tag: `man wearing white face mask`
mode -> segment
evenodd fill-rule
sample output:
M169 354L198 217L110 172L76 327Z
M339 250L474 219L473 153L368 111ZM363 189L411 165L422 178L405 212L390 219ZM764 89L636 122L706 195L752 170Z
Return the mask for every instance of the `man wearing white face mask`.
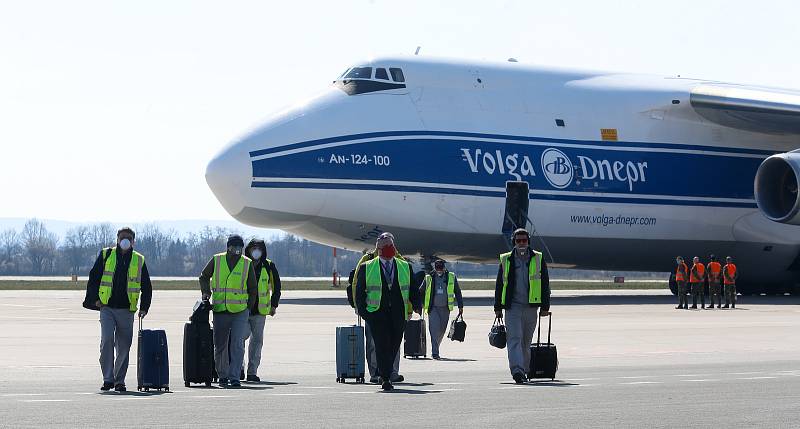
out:
M251 239L245 249L245 255L253 261L254 273L258 287L258 304L251 309L248 321L249 329L245 336L245 340L249 339L249 345L247 349L248 365L246 369L246 381L251 382L260 382L257 372L261 362L261 358L266 320L266 315L275 316L281 293L281 282L279 274L274 262L267 258L267 254L265 242L259 239Z
M228 237L227 251L213 256L201 273L199 281L203 299L207 301L210 297L213 310L213 334L215 363L220 387L241 387L239 378L244 356L244 339L249 329L248 318L250 311L257 303L257 284L252 262L249 258L243 255L244 242L241 236L235 234Z
M149 275L143 255L133 250L135 234L131 228L126 227L118 230L116 247L105 248L100 252L90 273L87 285L86 297L83 306L88 309L99 310L101 327L100 362L103 378L102 391L109 391L112 387L119 392L126 392L125 379L129 362L129 352L133 337L134 315L137 309L137 303L141 301L140 317L144 317L149 309L152 297L152 288Z

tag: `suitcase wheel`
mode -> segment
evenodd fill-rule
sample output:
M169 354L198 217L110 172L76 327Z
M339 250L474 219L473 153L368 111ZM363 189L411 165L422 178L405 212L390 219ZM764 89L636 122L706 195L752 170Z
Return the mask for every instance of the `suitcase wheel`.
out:
M206 381L205 384L206 387L211 387L212 383L211 381Z
M190 387L190 383L188 381L184 383L185 387L188 387L186 388Z
M336 380L337 383L341 383L342 381L343 380L339 377L337 377Z

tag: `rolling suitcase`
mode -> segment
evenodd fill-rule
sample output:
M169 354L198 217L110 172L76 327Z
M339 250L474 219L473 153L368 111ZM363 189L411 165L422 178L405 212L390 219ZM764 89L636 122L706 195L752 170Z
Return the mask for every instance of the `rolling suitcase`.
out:
M213 378L213 334L208 321L208 313L211 307L207 301L198 301L190 318L191 322L184 325L183 359L183 375L185 386L189 387L191 383L203 383L210 388Z
M419 319L413 319L407 321L404 333L404 357L411 357L413 358L426 357L426 351L427 347L426 338L426 323L425 325L424 314L423 317Z
M541 316L539 316L539 323L536 343L531 345L531 354L530 371L528 375L528 379L550 379L554 381L558 367L558 358L556 345L551 342L552 316L549 316L548 333L547 343L541 343Z
M138 348L137 353L137 371L138 391L148 391L151 389L169 391L169 369L168 350L166 334L164 330L142 330L142 319L140 316L139 321Z
M358 383L365 383L365 331L363 326L361 326L361 318L359 317L356 325L344 326L340 326L336 327L336 372L337 376L336 381L339 383L345 383L347 379L354 379Z

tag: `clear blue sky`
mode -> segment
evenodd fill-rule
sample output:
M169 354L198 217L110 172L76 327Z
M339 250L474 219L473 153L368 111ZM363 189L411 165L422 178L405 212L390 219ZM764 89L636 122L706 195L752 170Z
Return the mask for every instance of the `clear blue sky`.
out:
M528 63L699 77L800 89L799 29L800 3L793 1L451 1L225 1L7 1L0 3L0 148L0 217L34 217L80 221L114 220L229 219L206 186L203 175L207 161L221 147L272 113L325 87L352 62L378 55L410 53L420 44L422 55L504 60L511 56Z

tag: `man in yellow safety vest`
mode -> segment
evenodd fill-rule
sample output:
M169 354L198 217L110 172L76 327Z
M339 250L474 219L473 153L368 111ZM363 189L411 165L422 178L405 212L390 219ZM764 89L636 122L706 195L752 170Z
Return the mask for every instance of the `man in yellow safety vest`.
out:
M507 334L507 348L509 367L514 381L518 384L525 384L530 367L530 346L539 315L544 316L550 315L550 296L549 277L545 261L541 254L530 247L530 236L527 230L520 228L513 232L514 250L500 255L500 263L496 282L494 308L496 317L503 320L503 310L505 310L505 323Z
M152 296L152 288L149 275L143 255L133 250L135 233L130 227L124 227L117 232L117 246L102 249L89 275L85 300L83 304L85 308L100 311L101 338L100 363L104 381L101 390L108 391L113 387L118 392L126 392L125 379L129 362L129 352L133 337L134 315L137 309L137 303L141 302L138 316L143 317L148 313Z
M251 309L249 319L249 329L244 340L250 339L247 351L248 363L246 377L247 382L260 382L257 372L260 365L266 316L274 316L279 303L281 292L281 282L279 274L274 262L267 258L267 252L265 242L259 239L251 239L245 249L245 255L253 261L254 272L258 286L258 304Z
M215 363L220 387L241 387L239 378L244 356L244 339L249 328L248 321L250 310L256 305L258 297L257 283L252 262L249 258L243 255L244 241L240 235L230 235L227 241L227 251L213 256L204 268L199 278L200 287L204 301L211 298L213 314L213 335Z
M380 381L383 390L393 390L391 377L393 364L402 342L406 321L413 311L412 303L417 301L419 291L417 287L411 287L414 272L410 264L397 255L393 237L390 233L383 233L378 238L376 245L378 257L362 263L359 268L355 280L355 299L357 311L365 320L371 332L374 343Z
M448 327L449 315L457 304L459 317L463 315L463 297L455 273L446 269L444 260L438 258L434 263L434 272L425 276L424 281L420 288L420 293L423 303L423 309L428 315L429 330L431 339L431 350L432 358L436 360L441 359L439 350L440 344Z

